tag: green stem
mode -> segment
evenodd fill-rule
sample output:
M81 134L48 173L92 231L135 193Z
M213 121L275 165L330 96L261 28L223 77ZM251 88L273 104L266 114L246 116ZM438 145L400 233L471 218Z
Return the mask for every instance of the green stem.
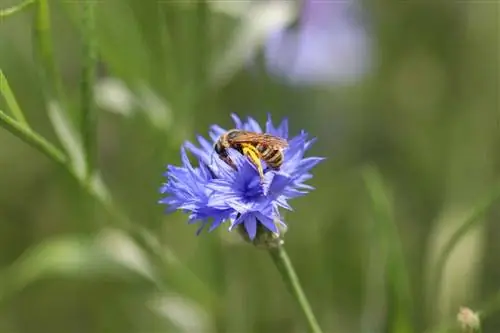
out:
M82 49L82 57L83 61L82 72L82 78L80 87L81 93L81 114L82 118L81 125L81 133L83 141L83 147L86 155L87 171L86 179L89 181L93 171L95 169L97 133L97 113L94 104L93 88L95 82L97 57L95 41L95 3L92 1L83 1L83 16L82 20L85 38Z
M384 247L387 252L388 260L386 271L392 293L391 297L394 297L397 304L394 314L393 329L396 332L413 332L411 323L412 303L412 296L410 278L408 274L408 269L405 260L404 250L397 224L393 216L393 206L389 191L384 183L382 176L376 168L369 166L363 170L363 177L371 199L375 226L376 227L379 245Z
M22 124L8 116L7 114L0 110L0 126L4 128L8 131L28 144L37 150L41 151L44 155L58 163L58 164L67 168L67 158L64 153L55 147L49 142L29 128L22 125Z
M13 6L12 7L0 10L0 21L4 19L9 16L21 11L36 1L34 0L27 0L17 5Z
M283 279L284 283L296 300L305 316L309 327L312 333L321 333L322 331L316 319L309 303L303 291L298 278L295 272L292 264L283 246L278 246L278 247L268 249L271 257Z
M25 127L29 128L29 125L18 103L2 70L0 68L0 91L4 98L12 114L17 121Z
M40 60L40 67L44 85L44 94L51 99L58 99L63 105L63 94L62 85L56 64L54 60L54 55L53 51L50 31L51 27L50 20L50 12L48 0L38 0L37 3L38 4L35 19L35 37L34 39L37 44L34 50L40 53L34 58Z

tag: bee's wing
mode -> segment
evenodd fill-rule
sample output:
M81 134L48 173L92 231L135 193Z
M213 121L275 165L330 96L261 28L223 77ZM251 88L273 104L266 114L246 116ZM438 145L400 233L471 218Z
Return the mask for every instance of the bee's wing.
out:
M284 139L279 137L267 134L264 134L262 140L264 144L277 148L284 148L288 147L288 143L287 140Z
M245 131L240 131L236 137L230 139L231 143L249 143L256 144L261 143L272 147L279 148L284 148L288 146L288 144L286 140L282 138L268 134L264 134L260 133Z

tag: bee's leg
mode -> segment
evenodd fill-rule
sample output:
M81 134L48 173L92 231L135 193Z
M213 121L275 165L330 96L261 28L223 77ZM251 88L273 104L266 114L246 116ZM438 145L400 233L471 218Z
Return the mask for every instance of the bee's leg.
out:
M236 171L237 169L236 165L234 163L230 157L228 156L223 158L222 158L224 162L228 165L234 170Z
M262 166L259 155L256 149L252 146L248 145L249 146L245 146L241 149L243 150L243 154L248 157L253 164L257 167L260 177L262 183L264 180L264 174Z

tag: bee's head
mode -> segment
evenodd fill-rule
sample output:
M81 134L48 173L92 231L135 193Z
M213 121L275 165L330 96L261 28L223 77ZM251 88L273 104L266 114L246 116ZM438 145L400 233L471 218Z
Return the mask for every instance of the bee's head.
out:
M223 156L227 155L226 147L224 146L224 142L222 138L218 140L217 140L215 144L214 145L214 150L219 156Z
M215 152L220 155L226 153L226 150L231 147L231 145L230 141L235 138L238 134L239 130L233 129L232 129L221 135L215 144L214 147Z
M214 147L214 149L211 155L211 162L209 163L213 164L213 160L214 154L215 152L219 157L220 159L224 160L228 158L228 154L227 149L224 144L224 141L227 142L227 140L224 140L224 136L222 136L215 142Z

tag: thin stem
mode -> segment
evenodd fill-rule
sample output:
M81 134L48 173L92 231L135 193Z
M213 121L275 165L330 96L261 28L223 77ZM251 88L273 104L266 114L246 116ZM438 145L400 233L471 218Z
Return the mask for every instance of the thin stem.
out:
M94 104L93 87L95 82L97 57L94 32L95 30L95 3L92 1L83 1L83 15L82 20L85 37L83 44L82 51L83 64L82 67L82 78L80 87L81 95L81 133L83 141L83 147L86 155L87 171L86 178L88 182L96 166L97 134L97 113Z
M50 20L50 12L48 0L37 0L37 10L35 18L35 37L34 39L37 44L34 50L40 53L34 58L40 60L40 64L41 74L44 80L44 91L46 96L51 99L57 99L63 104L63 100L62 85L54 57L50 31L51 27Z
M0 92L3 96L12 114L17 121L25 127L29 127L28 123L18 103L2 70L0 68Z
M309 328L312 333L321 333L322 331L316 319L309 303L303 291L298 278L295 272L292 264L283 246L277 246L279 247L269 249L269 252L273 261L282 277L285 284L298 303L306 318Z
M34 0L27 0L19 4L5 9L1 9L0 12L0 21L4 19L9 16L21 11L36 1Z
M0 126L4 128L8 131L48 157L66 168L67 168L67 158L64 153L50 143L38 134L33 131L29 128L22 125L22 124L8 116L7 114L0 110Z

